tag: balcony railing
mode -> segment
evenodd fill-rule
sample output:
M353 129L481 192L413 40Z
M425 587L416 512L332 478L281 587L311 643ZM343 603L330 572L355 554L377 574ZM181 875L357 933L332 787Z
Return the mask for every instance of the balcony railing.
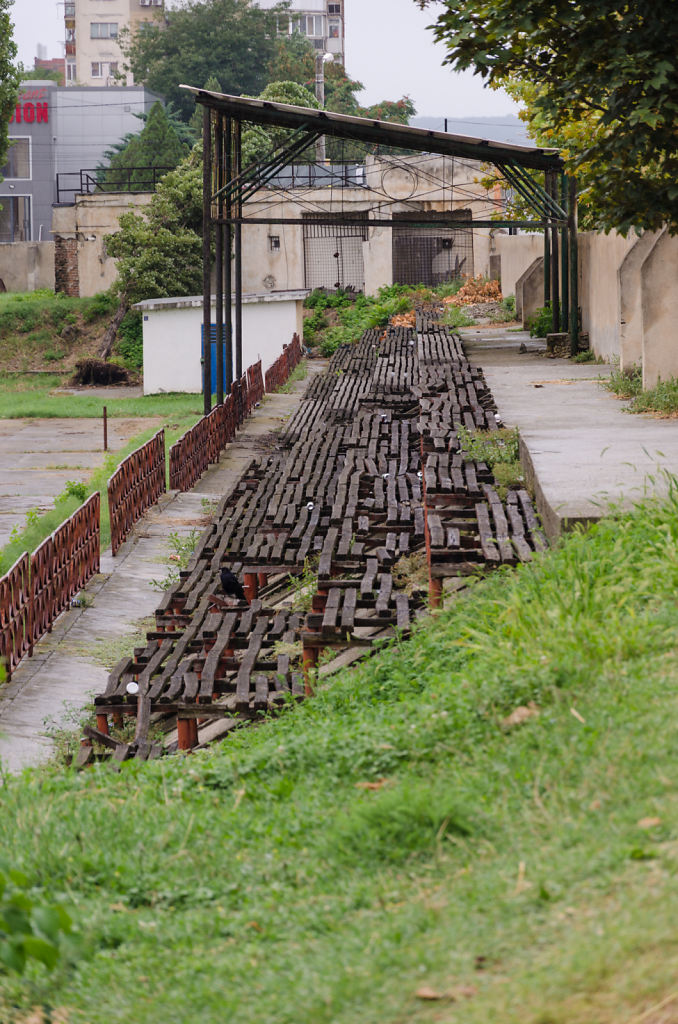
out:
M56 177L57 193L57 204L74 204L76 195L89 195L105 193L141 193L155 191L158 181L173 168L163 167L134 167L117 170L95 168L69 172L59 172Z

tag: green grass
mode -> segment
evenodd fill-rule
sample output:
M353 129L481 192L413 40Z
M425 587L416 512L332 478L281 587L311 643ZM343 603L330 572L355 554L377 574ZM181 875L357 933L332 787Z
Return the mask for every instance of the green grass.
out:
M165 416L179 418L202 414L202 395L181 393L140 396L136 398L104 398L86 391L78 394L53 394L53 390L64 382L58 375L22 375L0 374L0 419L27 418L101 418L103 405L107 406L108 417L142 417Z
M605 378L600 378L601 386L617 395L619 398L626 399L634 398L642 393L642 369L637 366L633 366L628 369L623 371L617 366L613 366L609 376Z
M399 642L320 689L315 699L258 729L239 731L225 746L185 758L75 771L48 769L4 780L0 857L26 873L35 900L63 901L79 928L79 942L66 944L62 964L52 974L32 965L23 979L0 977L0 1005L8 1022L38 1003L70 1008L69 1020L87 1022L281 1024L381 1024L440 1021L470 1024L629 1024L676 989L678 942L675 929L678 847L676 590L678 583L678 496L674 487L667 500L569 537L557 550L514 572L499 571L418 630L410 642ZM540 712L517 728L503 723L507 715L532 701ZM416 997L423 986L445 998L429 1001Z
M636 413L651 412L663 417L672 417L678 415L678 379L671 378L665 381L660 381L652 388L645 391L641 391L633 398L628 411Z
M302 360L292 371L286 383L278 389L281 392L290 394L293 389L294 384L305 380L308 374L308 364L307 360Z
M397 284L381 287L375 296L366 296L361 293L356 296L342 291L330 294L317 289L305 299L305 306L313 312L304 319L304 342L309 345L318 346L323 356L331 356L341 345L355 343L367 329L385 327L392 316L409 311L416 305L435 302L446 296L456 294L463 282L454 281L432 288L423 285L411 286ZM454 327L471 325L472 321L467 318L460 309L450 306L445 310L445 317L441 322ZM331 325L328 315L328 311L336 311L337 322Z

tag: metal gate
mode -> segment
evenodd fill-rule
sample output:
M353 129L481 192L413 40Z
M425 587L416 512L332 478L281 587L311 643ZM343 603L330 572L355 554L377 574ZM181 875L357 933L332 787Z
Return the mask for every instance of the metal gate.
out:
M358 291L363 291L365 281L363 251L363 242L368 238L367 213L364 214L365 225L328 224L318 223L317 218L323 215L305 214L303 229L305 277L305 287L311 289L322 287L333 290L349 288Z
M457 228L453 227L455 219L468 220L472 217L470 209L446 214L434 213L421 213L421 221L444 218L450 222L450 227L437 224L429 226L397 223L402 216L412 217L411 213L404 215L394 214L392 236L393 282L410 285L422 284L433 286L474 273L473 254L473 230L468 228Z

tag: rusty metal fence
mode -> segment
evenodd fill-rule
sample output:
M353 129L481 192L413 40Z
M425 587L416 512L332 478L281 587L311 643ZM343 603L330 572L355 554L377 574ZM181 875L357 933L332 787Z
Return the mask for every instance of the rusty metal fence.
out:
M119 466L108 482L108 497L112 555L115 555L135 524L144 512L158 500L161 495L166 492L166 471L164 429L156 433L152 439L128 456Z
M285 384L294 368L298 365L302 357L302 350L299 336L295 333L290 344L284 347L281 355L266 372L265 379L265 390L269 393L277 390Z
M247 369L241 378L233 382L230 393L222 404L217 406L184 434L169 450L169 488L183 491L188 490L195 484L211 463L218 461L220 452L234 438L236 431L264 395L264 385L261 360Z
M25 551L0 582L0 656L6 666L8 677L24 655L31 652L32 647L30 633L31 604L30 585L30 556Z
M10 677L22 657L33 654L33 646L52 626L57 617L70 603L73 598L100 569L100 494L96 492L41 544L32 555L24 553L6 575L0 579L0 654Z

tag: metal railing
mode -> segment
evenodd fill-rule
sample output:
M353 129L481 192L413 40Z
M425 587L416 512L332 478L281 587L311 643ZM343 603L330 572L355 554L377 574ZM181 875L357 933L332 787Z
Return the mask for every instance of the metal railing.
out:
M72 172L58 172L56 178L57 204L74 203L76 195L91 195L95 193L140 193L154 191L162 177L173 169L168 167L133 167L113 170L98 168L82 169ZM66 199L70 195L72 199Z
M160 430L145 444L130 454L119 466L107 483L112 554L115 555L137 521L146 510L158 501L160 495L166 492L166 471L164 430Z
M74 597L100 569L100 496L97 491L45 540L32 555L24 553L10 570L0 580L0 655L10 676L22 658L33 653L33 646L44 634L51 631L53 623Z
M276 391L286 383L291 373L301 360L302 356L302 350L299 336L295 333L290 344L284 347L282 353L267 371L265 377L265 386L266 392Z
M220 452L233 438L238 428L263 396L264 390L261 360L248 368L241 378L233 382L230 393L222 404L218 405L191 428L169 449L169 488L185 491L193 486L211 463L218 461Z

